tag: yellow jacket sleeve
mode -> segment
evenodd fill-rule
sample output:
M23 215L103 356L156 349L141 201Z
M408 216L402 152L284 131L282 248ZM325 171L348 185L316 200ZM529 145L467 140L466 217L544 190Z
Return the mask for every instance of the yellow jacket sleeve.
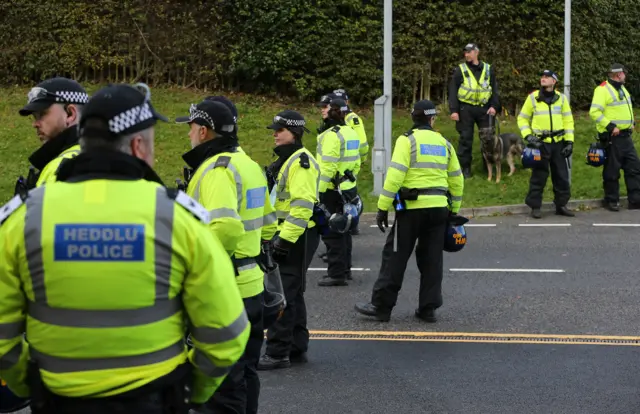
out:
M448 141L447 143L447 147L449 154L449 161L447 170L448 174L448 187L451 198L451 205L450 209L452 213L458 213L461 207L464 188L464 180L457 155L452 146Z
M274 236L277 231L277 219L275 207L271 203L270 197L267 186L265 189L265 201L264 212L263 225L261 231L261 240L271 240Z
M390 168L387 170L387 174L384 183L382 192L379 197L377 206L379 210L388 211L392 206L393 201L396 195L403 183L410 164L410 144L409 140L405 135L401 135L396 141L392 156Z
M291 166L289 173L290 210L287 217L282 225L279 237L292 243L296 242L306 229L313 213L313 208L316 201L318 173L311 162L311 167L307 169L303 168L296 160Z
M222 243L222 244L229 255L233 254L237 247L238 242L245 233L243 223L238 211L238 196L235 179L230 168L218 167L207 172L202 181L200 198L199 202L208 210L211 218L210 228Z
M190 267L183 284L183 301L190 323L190 331L194 347L189 351L189 359L196 369L192 398L194 403L204 403L213 395L232 367L243 354L248 340L250 328L239 289L236 282L234 268L221 242L202 223L194 222L192 226L188 226L185 231L190 234L184 236L191 245Z
M73 158L78 155L80 151L80 145L75 145L65 151L57 157L50 161L43 169L40 174L37 182L36 187L49 183L57 181L57 171L61 163L66 159Z
M356 113L352 113L346 116L347 125L351 127L358 134L360 143L359 150L362 164L367 160L368 155L369 151L369 146L364 125L362 118L355 114ZM357 175L357 171L353 173Z
M564 101L562 109L563 125L565 133L563 138L565 142L566 141L574 142L574 121L569 101L566 97L563 96Z
M612 123L609 119L605 117L604 112L605 108L609 103L610 95L606 89L606 87L602 85L595 88L590 108L589 114L591 119L599 126L604 129Z
M525 138L529 135L533 134L531 127L532 118L534 109L531 100L531 95L528 95L525 101L517 118L517 123L521 133L522 137Z
M322 193L326 192L338 169L338 163L340 159L340 141L335 132L331 131L328 131L319 137L320 141L318 146L318 150L316 155L316 159L320 167L320 177L319 192Z
M24 207L15 212L3 225L0 216L0 378L5 380L10 390L20 397L29 397L30 391L26 381L28 354L28 347L23 338L25 327L26 299L23 292L19 269L20 262L25 260L20 251L20 244L16 241L23 240L25 211ZM8 205L14 202L19 202L17 196Z

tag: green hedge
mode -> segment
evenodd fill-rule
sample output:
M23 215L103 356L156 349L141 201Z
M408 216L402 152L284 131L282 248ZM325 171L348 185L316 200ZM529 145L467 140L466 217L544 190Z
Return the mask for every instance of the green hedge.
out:
M369 104L382 92L382 0L259 0L176 1L168 0L71 0L64 2L38 2L31 0L0 0L0 51L0 82L6 84L29 84L53 75L66 75L85 82L144 81L152 85L165 84L213 90L230 90L309 100L336 87L346 87L356 104ZM538 73L544 68L552 68L562 76L564 47L564 2L540 0L487 0L465 1L439 0L394 0L394 96L396 105L403 106L423 97L443 103L452 69L461 58L461 47L470 41L480 44L482 58L496 66L503 106L513 112L528 93L538 85ZM633 96L640 96L640 64L639 7L631 7L631 2L613 2L606 0L573 0L572 5L572 102L575 109L588 107L594 86L604 79L604 71L613 61L625 64L631 72L628 83Z

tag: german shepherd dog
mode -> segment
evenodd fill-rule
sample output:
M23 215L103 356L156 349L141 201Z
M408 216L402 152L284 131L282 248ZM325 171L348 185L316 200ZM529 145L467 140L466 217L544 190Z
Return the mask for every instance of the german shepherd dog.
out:
M509 133L501 134L491 127L478 129L481 143L481 152L486 163L488 171L488 181L492 181L493 174L492 173L494 164L496 168L496 183L500 182L501 178L502 160L506 157L510 170L508 176L512 176L515 171L515 157L521 157L525 145L521 137L514 133Z

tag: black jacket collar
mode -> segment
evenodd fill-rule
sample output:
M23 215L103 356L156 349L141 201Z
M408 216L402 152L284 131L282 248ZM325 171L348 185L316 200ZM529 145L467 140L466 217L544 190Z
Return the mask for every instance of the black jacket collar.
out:
M616 81L610 78L608 78L608 82L617 90L620 90L622 86L622 83L618 81Z
M536 100L547 103L549 105L551 105L559 99L560 99L560 97L559 93L555 90L551 91L547 91L543 88L541 88L537 97Z
M29 158L29 162L41 172L47 164L58 156L64 151L73 146L78 144L77 126L71 126L63 131L57 136L47 142L34 152L33 152Z
M218 137L203 143L182 155L182 158L191 168L196 169L207 159L224 152L237 152L238 142L237 138L227 137Z
M412 130L428 130L433 131L433 128L429 125L425 124L419 125L414 124L412 128Z
M57 175L57 181L72 182L79 182L94 179L129 180L135 180L142 179L158 183L164 185L162 181L155 171L144 161L133 156L117 151L106 151L102 150L99 152L83 152L76 157L71 159L66 159L61 165Z

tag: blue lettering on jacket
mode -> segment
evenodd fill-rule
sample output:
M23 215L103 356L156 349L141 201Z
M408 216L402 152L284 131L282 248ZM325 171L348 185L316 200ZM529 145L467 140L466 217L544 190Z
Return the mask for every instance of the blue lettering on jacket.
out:
M447 151L445 146L426 144L420 144L420 154L423 155L439 156L446 157L447 155Z
M265 203L266 193L266 187L257 188L246 190L247 209L259 208L264 207Z
M347 150L353 150L358 149L360 144L359 140L349 140L348 142L347 140L346 146Z
M145 260L145 225L123 224L93 224L61 224L55 225L54 234L54 261L115 261L136 262Z

